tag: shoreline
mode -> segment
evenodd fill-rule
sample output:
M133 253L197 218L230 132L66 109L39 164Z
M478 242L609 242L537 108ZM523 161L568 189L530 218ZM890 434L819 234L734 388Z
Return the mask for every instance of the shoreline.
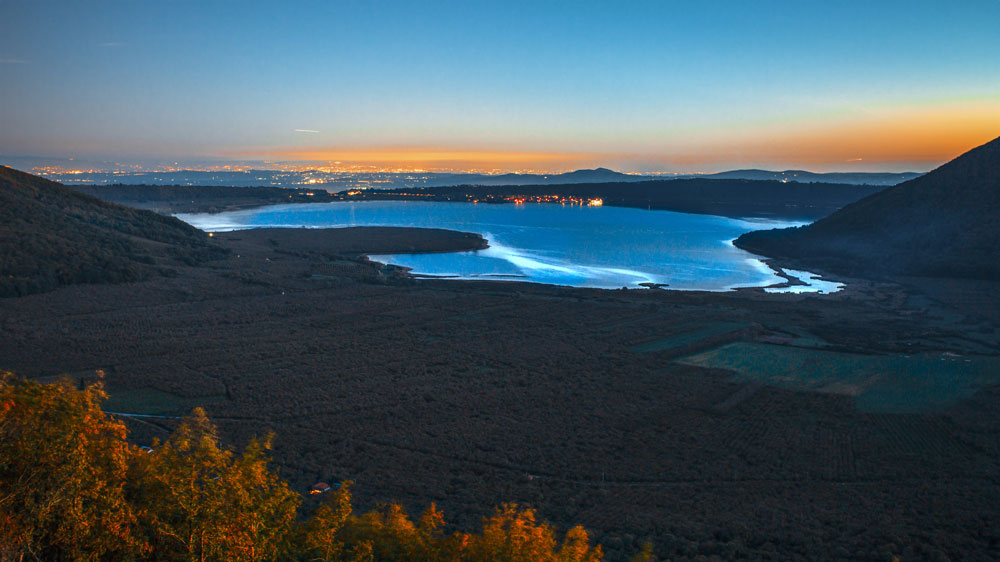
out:
M812 287L810 283L788 274L773 259L755 255L769 270L784 281L765 285L732 287L720 290L675 288L668 283L641 282L635 286L609 287L591 287L532 281L527 274L487 274L475 275L414 273L412 268L377 259L384 256L401 255L423 255L472 252L489 249L489 240L479 233L421 227L363 226L344 226L340 227L257 227L211 232L217 240L239 240L246 236L255 239L281 239L285 245L302 250L345 254L393 269L407 278L414 280L428 279L475 282L488 281L505 281L564 288L609 291L634 290L659 290L683 293L698 292L717 294L758 291L768 294L794 294L790 291L767 291L767 289L784 289L792 287ZM801 295L821 297L844 293L850 285L845 281L833 281L843 286L836 292L802 291ZM393 240L392 245L373 251L362 246L375 238L378 244L385 244L386 236ZM823 273L814 273L815 279L828 281ZM317 245L317 240L325 238L329 246ZM413 239L413 243L401 241L400 236ZM354 235L366 234L364 242ZM342 246L350 240L349 247Z

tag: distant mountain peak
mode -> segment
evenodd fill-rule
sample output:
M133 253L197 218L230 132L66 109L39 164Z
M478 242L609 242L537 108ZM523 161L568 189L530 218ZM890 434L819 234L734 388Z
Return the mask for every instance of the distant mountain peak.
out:
M617 171L602 167L598 167L593 169L580 169L565 173L560 175L575 174L602 174L623 175L627 175Z

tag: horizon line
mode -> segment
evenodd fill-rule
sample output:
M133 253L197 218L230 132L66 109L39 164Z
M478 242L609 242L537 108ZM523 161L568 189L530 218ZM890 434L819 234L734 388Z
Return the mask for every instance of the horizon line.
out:
M54 175L115 174L124 176L129 175L175 173L247 173L254 172L374 174L416 174L501 176L506 175L563 175L577 172L605 170L622 175L653 178L668 176L697 176L746 171L777 173L799 172L818 175L833 174L925 174L947 161L929 165L926 170L919 167L903 169L825 170L799 166L786 167L782 166L765 167L750 165L744 166L722 167L712 170L637 170L605 165L586 166L579 168L499 168L488 169L472 167L462 169L407 166L381 166L365 163L332 162L321 160L289 160L277 161L264 159L212 164L201 165L186 163L182 165L176 160L174 165L154 164L127 164L116 161L112 165L100 166L112 162L95 158L20 156L0 155L0 164L27 172ZM9 159L48 161L48 165L20 166L12 162L4 162ZM92 163L91 166L63 166L53 161Z

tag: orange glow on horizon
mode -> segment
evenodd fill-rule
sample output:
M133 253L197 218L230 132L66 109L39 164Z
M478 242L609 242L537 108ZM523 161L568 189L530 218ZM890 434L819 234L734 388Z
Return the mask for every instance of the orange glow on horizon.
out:
M443 170L492 170L501 171L551 170L555 169L570 170L585 166L591 161L600 160L601 155L584 153L470 150L424 147L352 148L337 147L333 148L281 149L274 151L250 152L227 155L244 157L265 155L269 158L304 161L329 162L349 162L353 164L374 166L384 169Z
M759 135L748 134L728 147L752 161L798 162L807 165L863 164L868 167L882 163L908 163L933 167L942 164L967 151L1000 136L1000 99L993 101L970 104L946 104L933 107L907 107L883 111L876 115L863 118L843 118L828 121L806 128L762 131ZM848 169L852 166L839 166Z
M517 172L551 173L602 166L630 172L660 168L669 171L702 172L720 171L745 166L773 168L808 168L814 171L877 171L907 167L913 171L929 170L973 148L1000 136L1000 99L876 108L867 108L854 114L802 119L790 124L761 124L701 135L695 133L686 139L665 141L659 152L640 149L633 152L514 151L425 146L399 147L315 147L250 150L225 154L229 156L364 165L384 170L436 171Z

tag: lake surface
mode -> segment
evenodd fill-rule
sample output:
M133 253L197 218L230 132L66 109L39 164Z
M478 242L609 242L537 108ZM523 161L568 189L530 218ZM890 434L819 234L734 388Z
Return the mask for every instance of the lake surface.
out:
M179 218L207 232L260 227L302 227L389 226L431 227L479 233L489 241L490 249L472 252L429 254L375 255L371 259L412 268L412 273L466 279L502 279L584 287L610 288L637 287L642 283L664 284L672 289L724 291L740 287L763 287L785 281L753 255L735 247L730 242L746 231L805 224L801 222L732 219L723 217L626 208L567 206L554 204L498 205L487 204L386 201L280 205L214 214L177 214ZM811 284L808 272L796 272L805 285L794 286L794 292L829 292L840 288L835 284Z

